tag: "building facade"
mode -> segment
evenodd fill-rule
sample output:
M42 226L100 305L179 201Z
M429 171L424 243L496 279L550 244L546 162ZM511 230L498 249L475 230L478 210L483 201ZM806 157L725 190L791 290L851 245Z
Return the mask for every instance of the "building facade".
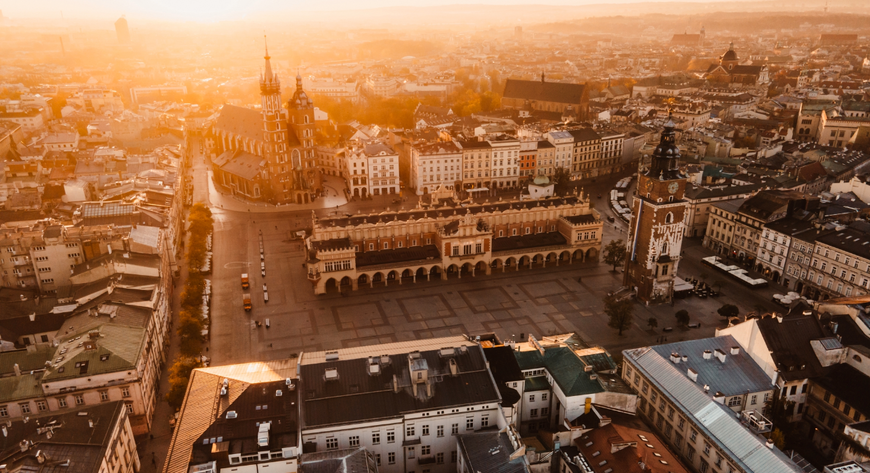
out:
M674 123L669 120L666 124L659 144L654 151L650 168L638 176L637 194L634 200L632 218L629 228L629 237L625 268L624 285L635 289L638 299L646 303L671 301L673 294L673 286L680 258L687 204L683 199L686 186L686 178L679 168L680 151L675 142Z
M435 278L472 277L495 270L506 271L598 260L600 250L603 224L599 214L591 206L588 197L575 195L567 197L427 209L418 209L332 219L321 219L313 221L313 234L306 240L308 277L316 294L344 290L355 290L361 287L424 282Z

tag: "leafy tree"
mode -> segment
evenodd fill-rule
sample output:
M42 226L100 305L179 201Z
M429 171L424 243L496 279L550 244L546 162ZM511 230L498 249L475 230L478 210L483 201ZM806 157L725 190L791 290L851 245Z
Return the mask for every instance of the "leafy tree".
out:
M193 370L202 366L201 362L195 358L187 357L179 357L176 361L170 368L169 373L169 381L170 387L169 391L166 395L167 402L175 409L179 409L183 403L188 383Z
M684 326L688 325L690 319L689 314L687 310L681 310L677 312L676 311L675 317L678 325L683 326Z
M622 265L625 260L626 250L624 241L621 239L614 240L607 244L604 250L604 262L612 266L615 272L616 267Z
M739 309L737 306L730 304L725 304L717 310L718 314L723 317L727 319L739 316Z
M776 447L781 450L785 450L786 441L786 437L784 433L780 429L776 428L771 433L770 439L771 439Z
M567 168L561 167L556 169L553 176L555 189L554 189L558 195L564 195L567 191L570 184L570 172Z
M633 312L633 302L629 299L619 299L611 294L604 299L605 306L604 310L609 318L608 326L618 330L618 335L622 335L623 331L631 327Z
M650 317L648 320L648 326L652 329L653 329L657 328L658 324L657 319L654 317Z
M197 313L183 309L181 312L177 332L180 338L180 348L183 356L196 356L201 352L202 344L202 337L201 332L204 328L201 316Z

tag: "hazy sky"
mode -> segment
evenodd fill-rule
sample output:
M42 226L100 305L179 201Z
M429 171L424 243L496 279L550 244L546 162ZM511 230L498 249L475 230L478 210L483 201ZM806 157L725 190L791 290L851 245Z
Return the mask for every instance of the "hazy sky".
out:
M16 0L0 0L0 7L7 18L60 18L62 11L65 18L89 18L93 19L112 18L125 15L129 18L212 22L226 20L240 20L253 17L260 17L271 11L290 11L295 10L315 11L349 9L362 9L395 6L427 6L461 4L527 4L574 5L612 3L624 3L637 0L319 0L315 1L289 0L34 0L30 1Z

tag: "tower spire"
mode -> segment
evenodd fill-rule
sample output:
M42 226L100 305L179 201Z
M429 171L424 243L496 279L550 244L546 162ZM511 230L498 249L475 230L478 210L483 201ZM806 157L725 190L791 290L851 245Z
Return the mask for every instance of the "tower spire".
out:
M272 73L270 61L271 58L268 51L268 47L266 35L264 35L265 53L264 60L265 58L265 79L267 82L272 81Z
M263 95L280 94L280 83L276 74L273 73L271 64L266 35L264 34L265 53L264 58L265 62L264 67L260 81L261 94Z

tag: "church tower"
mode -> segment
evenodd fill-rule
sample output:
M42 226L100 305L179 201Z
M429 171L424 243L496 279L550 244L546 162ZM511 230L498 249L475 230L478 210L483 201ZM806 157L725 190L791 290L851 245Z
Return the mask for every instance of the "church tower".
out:
M289 151L286 145L287 127L282 105L280 83L277 74L273 73L267 44L265 44L264 70L260 78L261 106L263 121L264 143L263 156L268 163L267 172L269 182L267 200L278 202L286 202L292 198L286 191L290 185Z
M311 191L322 187L320 174L317 169L315 160L314 139L316 129L313 102L303 90L301 74L297 73L296 80L296 89L292 97L288 102L288 108L289 126L299 143L292 143L296 147L291 154L291 161L296 180L295 185L296 189ZM289 138L293 142L293 136Z
M675 141L675 124L669 116L661 136L660 144L655 148L649 169L644 173L639 173L636 194L634 199L632 219L629 228L629 237L624 276L624 285L637 290L638 299L648 304L668 302L673 298L674 280L680 258L687 204L683 199L687 179L679 169L680 153Z

